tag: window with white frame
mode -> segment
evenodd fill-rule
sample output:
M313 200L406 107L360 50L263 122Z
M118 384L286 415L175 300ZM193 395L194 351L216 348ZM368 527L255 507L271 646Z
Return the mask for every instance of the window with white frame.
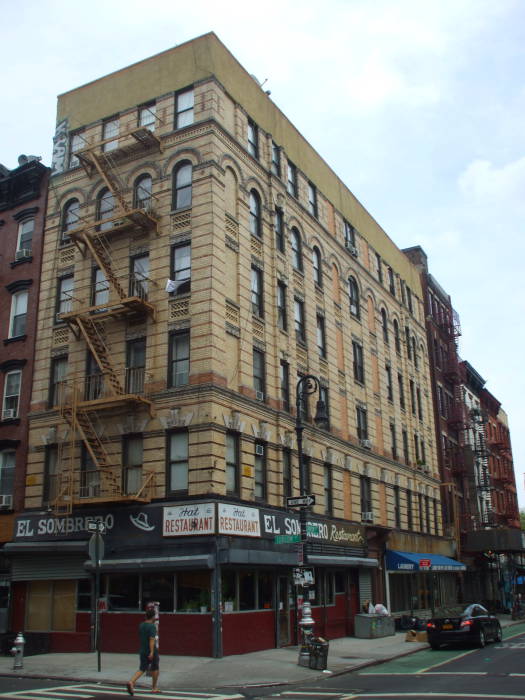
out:
M12 507L12 500L14 484L14 475L16 460L16 454L15 450L8 449L0 451L0 505L3 506Z
M345 246L347 249L355 247L355 230L353 226L346 220L343 221L344 233L344 238Z
M80 203L78 199L75 198L68 201L64 207L62 215L61 230L62 235L61 237L62 243L67 243L70 239L68 233L68 231L76 228L79 224L80 218L79 213L80 207Z
M260 238L262 237L262 228L261 205L260 196L256 190L252 189L249 194L249 226L251 234Z
M356 279L351 275L348 279L348 290L349 298L350 312L355 318L360 318L360 307L359 290Z
M187 242L180 245L173 246L172 250L172 254L170 278L175 284L173 291L174 295L187 294L191 291L191 243Z
M134 208L147 209L151 206L152 196L152 179L150 175L145 174L136 179L134 186Z
M7 420L17 418L19 414L19 402L21 385L22 371L20 370L13 370L6 373L4 380L4 392L2 412L2 419Z
M191 207L192 203L192 164L188 161L183 161L175 166L173 173L172 206L174 210Z
M287 161L287 189L288 193L297 198L298 194L297 169L295 165L291 161Z
M103 145L103 151L106 152L112 151L118 148L119 122L118 117L107 120L103 123L103 141L107 141Z
M124 469L124 493L129 494L139 492L142 484L143 450L143 435L131 435L124 437L122 449L122 461Z
M316 318L316 337L317 343L318 353L321 358L326 358L326 342L325 325L325 321L324 316L318 314Z
M251 267L251 299L252 313L262 318L264 313L263 304L263 272L257 267L253 265Z
M69 167L74 168L79 166L80 162L78 158L75 154L82 149L86 145L86 141L82 133L78 132L77 133L71 134L69 144Z
M35 224L35 220L32 218L20 222L18 229L17 254L17 259L24 257L28 257L32 255L32 242Z
M286 284L281 281L277 281L277 325L281 330L286 331L288 326L287 319L287 291Z
M100 226L99 230L104 231L113 228L114 224L112 220L116 206L114 194L106 187L97 194L97 220L104 222Z
M11 315L9 331L9 338L13 338L25 335L26 330L28 299L29 294L28 290L23 290L13 294L11 304Z
M254 158L259 159L259 139L258 128L256 124L250 119L248 119L248 151Z
M305 317L304 302L298 298L294 298L294 318L295 324L296 340L302 343L306 343Z
M317 189L313 183L309 182L308 185L308 207L310 214L316 218L318 218L318 212Z
M284 222L283 212L282 209L276 207L274 217L274 226L276 247L279 252L283 253L285 250Z
M168 436L168 491L172 492L183 491L187 491L188 487L188 473L189 469L188 454L188 431L171 432Z
M92 278L92 306L101 306L108 303L109 299L109 284L105 272L99 267L93 269Z
M194 92L193 87L179 93L176 97L176 129L181 128L192 124L194 120Z
M265 500L266 498L267 481L266 468L266 444L259 442L255 442L254 469L254 495L256 500Z
M237 433L228 432L226 435L226 492L229 494L238 495L239 489L240 472L239 457L239 437Z
M320 287L324 286L323 285L322 272L322 260L320 251L318 247L314 245L312 253L313 275L315 284Z
M281 149L276 143L272 141L271 152L271 169L272 173L278 177L281 177L281 172L280 155Z
M259 400L264 401L266 389L265 382L265 353L257 348L253 348L253 385L256 397Z
M139 126L144 127L150 130L154 132L156 120L156 103L150 103L139 108Z
M169 366L168 387L178 387L188 384L189 378L190 348L190 334L188 329L171 333L169 337L169 349L168 358Z
M59 314L71 312L72 308L72 304L74 284L74 279L73 275L68 275L58 279L57 286L57 293L56 314L55 321L60 322L60 318Z
M292 260L292 264L295 269L299 271L303 271L302 246L301 237L298 229L294 227L291 231L291 238Z

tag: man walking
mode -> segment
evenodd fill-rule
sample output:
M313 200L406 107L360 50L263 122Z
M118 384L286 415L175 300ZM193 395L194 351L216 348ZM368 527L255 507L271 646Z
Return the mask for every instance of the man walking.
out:
M146 610L145 615L145 620L139 626L139 630L140 648L139 652L140 658L140 666L131 679L126 685L127 690L130 695L134 695L134 686L136 682L147 670L151 671L152 683L152 692L156 693L160 692L157 687L159 672L159 654L156 645L156 640L157 630L153 621L155 617L155 610L151 608Z

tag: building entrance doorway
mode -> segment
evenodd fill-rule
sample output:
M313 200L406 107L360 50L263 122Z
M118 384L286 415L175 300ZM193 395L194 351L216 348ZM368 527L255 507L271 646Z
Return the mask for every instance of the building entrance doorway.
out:
M288 576L278 576L277 594L278 638L278 647L290 645L290 582Z

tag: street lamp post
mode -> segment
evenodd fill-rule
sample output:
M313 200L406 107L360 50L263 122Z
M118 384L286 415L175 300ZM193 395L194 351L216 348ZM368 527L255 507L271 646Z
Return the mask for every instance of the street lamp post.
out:
M296 423L295 428L297 440L297 447L299 467L299 484L301 497L307 496L306 491L306 467L303 457L303 411L304 403L309 395L313 394L321 388L318 378L313 375L304 375L298 381L296 387ZM313 632L314 624L311 611L311 607L308 597L308 579L303 576L303 604L299 623L302 635L298 661L298 665L309 666L308 640ZM299 566L306 567L308 563L307 542L307 506L301 505L299 514L300 528ZM320 398L317 402L316 413L313 421L320 427L327 424L326 406Z

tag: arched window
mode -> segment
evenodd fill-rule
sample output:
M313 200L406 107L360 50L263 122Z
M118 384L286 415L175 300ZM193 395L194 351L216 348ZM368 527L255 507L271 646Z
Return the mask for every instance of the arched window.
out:
M388 344L389 340L388 327L388 323L386 310L383 307L381 310L381 318L383 335L383 339L386 344Z
M313 269L314 282L320 287L322 287L322 281L321 254L318 247L314 246L312 255Z
M152 179L150 175L145 174L136 179L134 186L134 208L147 209L151 206L152 184Z
M300 234L298 230L294 227L291 231L291 238L292 260L292 264L295 269L302 271L303 269L302 250L302 246Z
M395 349L399 354L401 351L401 344L400 339L399 324L396 318L393 322L394 334Z
M103 221L112 218L115 208L115 201L114 196L108 188L104 188L98 193L97 204L97 217L99 221ZM100 230L107 230L113 226L113 222L107 222L100 225Z
M62 241L68 241L69 237L67 232L77 227L79 220L79 213L80 205L79 200L75 198L68 201L64 207L62 218Z
M190 207L192 203L192 164L187 161L183 161L175 166L173 173L173 209L178 209Z
M360 316L360 309L359 290L356 279L352 275L348 279L348 287L350 310L351 314L357 318L361 317Z
M262 237L261 204L260 197L256 190L252 189L249 194L249 225L251 234L252 234L260 238Z

